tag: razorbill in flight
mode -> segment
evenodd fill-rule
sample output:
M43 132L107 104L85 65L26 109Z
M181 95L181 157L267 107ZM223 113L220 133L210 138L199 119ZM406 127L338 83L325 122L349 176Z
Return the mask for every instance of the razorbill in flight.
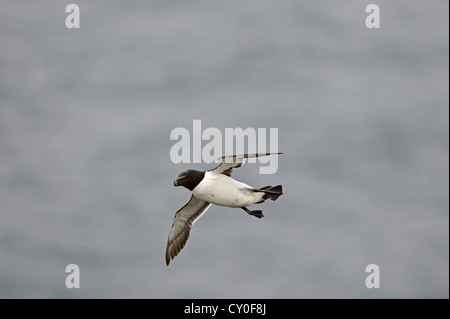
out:
M250 210L246 207L253 204L261 203L268 199L275 200L282 194L282 185L268 186L257 189L231 178L232 169L240 167L244 164L246 158L250 158L283 153L259 153L255 154L247 154L228 156L224 156L219 159L221 163L218 167L208 171L204 171L188 170L181 173L174 182L174 186L184 186L193 193L189 202L176 212L171 229L169 234L165 257L167 266L183 248L189 236L190 230L197 219L213 204L217 205L243 209L248 214L259 218L263 217L262 210Z

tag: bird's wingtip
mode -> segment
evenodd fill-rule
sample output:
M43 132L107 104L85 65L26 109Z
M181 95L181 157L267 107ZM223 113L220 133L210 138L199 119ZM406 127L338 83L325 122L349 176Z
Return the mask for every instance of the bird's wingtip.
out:
M166 251L165 257L166 263L166 265L169 266L170 262L170 258L169 253L167 248Z

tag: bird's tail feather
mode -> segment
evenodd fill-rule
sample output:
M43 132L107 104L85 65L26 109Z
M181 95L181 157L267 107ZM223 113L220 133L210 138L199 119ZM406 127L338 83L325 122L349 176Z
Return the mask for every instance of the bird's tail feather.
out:
M270 198L270 199L274 201L275 200L280 196L283 194L282 191L282 186L280 185L278 185L273 187L271 186L266 186L254 191L263 192L264 192L264 194L258 202L255 203L261 203Z

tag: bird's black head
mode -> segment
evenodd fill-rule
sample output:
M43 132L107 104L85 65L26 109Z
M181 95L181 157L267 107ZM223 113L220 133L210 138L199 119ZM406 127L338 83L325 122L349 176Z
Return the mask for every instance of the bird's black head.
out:
M183 186L190 190L191 191L201 182L204 176L205 172L198 171L194 170L188 170L179 174L177 178L174 182L174 186Z

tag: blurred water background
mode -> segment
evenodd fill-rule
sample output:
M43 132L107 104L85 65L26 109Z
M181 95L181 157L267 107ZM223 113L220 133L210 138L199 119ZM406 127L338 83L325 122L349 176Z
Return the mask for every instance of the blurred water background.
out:
M136 1L76 0L81 10L81 29L67 29L65 7L71 2L4 0L0 16L0 298L449 298L449 1L377 1L381 14L381 29L367 29L365 6L372 2L356 1ZM260 176L256 163L234 171L234 177L255 187L283 184L285 195L260 207L266 217L259 221L238 209L212 207L196 224L182 253L167 268L164 258L167 237L175 212L191 197L187 190L173 187L173 179L186 168L211 169L215 164L172 164L169 155L171 147L170 132L178 126L192 130L193 119L202 119L202 128L278 128L280 157L277 174ZM81 289L66 289L65 266L74 263L81 269ZM367 289L365 267L373 263L381 267L380 289Z

